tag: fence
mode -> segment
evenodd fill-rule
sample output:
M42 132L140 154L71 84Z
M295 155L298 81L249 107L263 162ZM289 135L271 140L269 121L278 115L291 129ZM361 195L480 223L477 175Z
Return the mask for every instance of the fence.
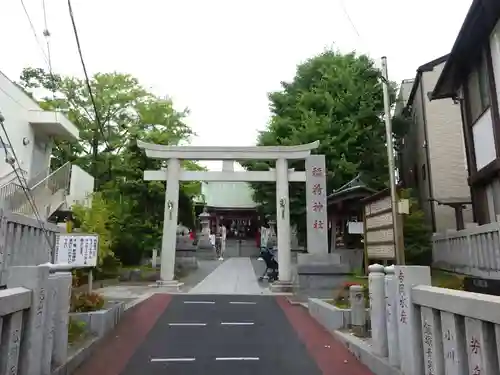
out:
M370 269L369 281L370 299L370 319L372 328L371 341L372 354L385 358L390 365L401 370L404 375L464 375L468 374L481 375L499 374L500 340L500 297L434 287L430 286L431 281L430 268L421 266L393 266L384 268L379 265L372 265Z
M494 279L500 279L500 221L487 224L468 228L458 231L450 230L445 233L434 234L432 239L433 243L433 262L437 267L451 271L479 277Z
M6 285L7 269L12 266L38 265L48 262L52 260L52 247L55 242L55 234L61 231L61 228L54 224L43 222L44 230L37 220L22 215L4 211L0 209L0 287Z
M49 274L49 266L28 266L26 267L11 267L7 281L8 289L0 290L0 332L2 332L0 339L0 374L18 375L50 375L54 369L65 363L67 359L68 343L68 316L71 288L71 273Z

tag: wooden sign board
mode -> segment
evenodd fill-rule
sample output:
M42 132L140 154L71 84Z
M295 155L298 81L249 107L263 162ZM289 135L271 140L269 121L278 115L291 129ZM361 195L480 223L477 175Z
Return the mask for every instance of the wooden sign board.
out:
M393 222L391 198L388 191L382 191L364 200L364 210L365 248L368 259L379 259L383 260L395 258L395 240Z

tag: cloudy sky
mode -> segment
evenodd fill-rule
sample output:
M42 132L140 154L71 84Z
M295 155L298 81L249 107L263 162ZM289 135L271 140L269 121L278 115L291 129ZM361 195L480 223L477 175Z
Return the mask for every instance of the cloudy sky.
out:
M390 80L399 81L414 77L417 66L449 52L472 0L237 0L72 0L85 60L90 73L116 71L133 74L155 93L171 96L178 107L189 107L191 111L188 121L198 136L191 141L195 145L252 145L259 129L264 129L269 117L267 92L280 88L280 81L292 79L298 63L332 46L346 52L354 50L368 54L377 61L385 54L388 59ZM3 57L0 61L0 70L12 79L16 80L24 66L47 67L20 0L2 0L0 4L2 19L0 23L0 48ZM66 0L45 0L53 66L55 73L83 76L70 21ZM44 27L42 0L23 0L40 41Z

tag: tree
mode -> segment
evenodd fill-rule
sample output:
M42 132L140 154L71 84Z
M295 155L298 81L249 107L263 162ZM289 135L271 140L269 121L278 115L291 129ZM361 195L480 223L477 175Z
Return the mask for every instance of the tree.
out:
M328 172L327 179L327 191L329 192L355 177L359 172L363 173L370 187L377 189L384 187L388 179L383 116L384 109L380 73L369 58L363 55L358 56L353 53L345 54L328 50L298 66L295 77L292 82L282 82L282 90L269 94L272 117L265 131L261 132L257 141L257 145L294 145L307 143L319 140L320 144L317 152L325 155ZM305 184L290 184L290 201L291 221L298 226L300 233L304 234ZM272 214L276 209L275 189L272 184L254 183L254 199L266 209L267 213ZM243 162L244 166L251 170L260 170L270 168L270 164L266 162L253 163ZM304 170L304 162L290 162L289 167Z
M99 73L93 76L90 82L95 104L95 109L84 79L49 74L42 69L27 68L22 71L19 85L45 109L64 111L69 119L79 128L80 142L56 141L51 167L56 168L69 161L78 165L95 177L97 190L110 211L106 225L110 232L110 251L115 254L126 264L137 264L145 251L158 247L161 239L163 222L165 182L159 181L143 181L143 171L149 169L159 169L165 165L160 161L147 158L144 152L137 147L137 139L165 145L177 145L188 140L193 133L183 121L189 110L176 111L170 98L156 96L144 89L137 79L127 74L115 73ZM180 184L179 211L180 221L187 226L194 226L193 197L200 194L201 186L196 182ZM184 162L183 168L200 169L195 162Z
M23 89L36 98L44 109L55 109L64 111L69 119L77 126L80 132L80 141L75 143L56 140L51 167L56 168L68 161L76 163L95 177L97 187L112 179L114 161L128 143L128 141L148 132L155 132L161 135L162 140L168 139L168 144L176 144L187 139L193 134L190 128L183 121L189 110L176 111L170 98L160 98L150 93L142 87L137 79L127 74L117 73L98 73L89 81L96 106L95 110L85 81L75 77L65 77L50 74L39 68L25 68L21 75L19 84Z

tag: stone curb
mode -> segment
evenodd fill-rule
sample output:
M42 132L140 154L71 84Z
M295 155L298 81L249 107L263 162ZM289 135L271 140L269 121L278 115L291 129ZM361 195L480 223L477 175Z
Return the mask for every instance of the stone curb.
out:
M359 361L367 367L376 375L403 375L403 373L398 369L392 366L388 363L387 358L382 358L372 353L371 347L365 342L359 338L349 333L340 331L334 331L333 336L345 346L356 358Z
M68 358L67 362L59 367L52 371L51 375L69 375L73 374L76 369L86 360L90 357L99 342L100 342L101 338L95 337L88 340L83 347L78 350L78 351Z
M69 357L65 364L62 365L52 371L51 375L70 375L77 369L81 366L83 362L87 360L91 355L99 342L106 337L106 335L102 337L94 337L89 339L85 342L84 346L77 350L73 355ZM157 293L150 293L146 295L124 304L123 310L124 312L153 296L153 295Z

